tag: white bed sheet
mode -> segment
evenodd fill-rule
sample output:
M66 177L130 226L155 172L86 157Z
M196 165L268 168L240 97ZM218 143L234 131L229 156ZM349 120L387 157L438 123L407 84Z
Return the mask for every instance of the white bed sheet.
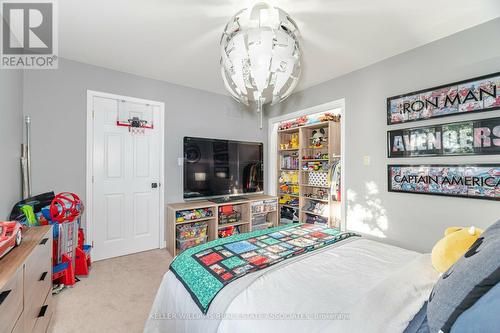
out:
M167 272L162 282L153 305L150 316L145 328L145 332L185 333L247 333L285 332L290 333L336 332L377 331L383 328L384 332L401 331L419 309L427 297L437 276L431 266L430 256L366 239L357 239L341 246L328 248L276 269L271 269L251 283L247 288L233 298L224 314L231 317L219 320L204 317L185 288L171 272ZM333 314L334 320L319 320L314 314ZM288 320L297 315L312 315L311 320ZM258 320L252 319L234 319L240 316L252 316L258 314L264 317ZM268 319L270 315L288 319L284 320ZM219 293L214 302L220 297L224 297L224 290ZM187 321L178 316L187 316ZM363 322L364 317L372 322Z

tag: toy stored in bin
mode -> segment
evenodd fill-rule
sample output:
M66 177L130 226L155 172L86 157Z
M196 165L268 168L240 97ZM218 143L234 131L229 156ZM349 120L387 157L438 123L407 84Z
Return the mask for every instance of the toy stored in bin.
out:
M191 247L206 243L207 239L207 235L203 237L186 239L184 240L176 239L177 244L177 248L182 251L187 249Z
M260 224L252 226L252 230L254 231L259 230L263 230L268 228L268 224L266 223L262 223L264 224Z
M183 222L192 220L196 220L201 218L205 218L212 217L213 215L213 211L209 208L201 208L197 209L189 210L178 211L176 214L176 222Z
M176 228L176 238L180 240L185 240L191 238L197 238L204 237L207 235L207 231L208 225L206 222L199 222L197 223L192 223L180 225L179 224Z
M219 238L223 238L238 234L240 233L240 231L239 226L227 226L229 227L221 228L218 232L218 236Z
M241 212L238 211L233 208L233 205L226 205L224 206L220 206L219 209L219 224L224 224L237 222L241 220Z

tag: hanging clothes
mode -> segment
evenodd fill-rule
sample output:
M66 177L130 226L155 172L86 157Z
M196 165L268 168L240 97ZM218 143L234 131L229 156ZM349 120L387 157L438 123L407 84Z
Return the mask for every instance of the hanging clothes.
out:
M328 177L330 188L330 192L332 196L332 199L336 201L340 201L341 200L340 196L341 190L341 165L340 160L336 160L331 163L328 173Z

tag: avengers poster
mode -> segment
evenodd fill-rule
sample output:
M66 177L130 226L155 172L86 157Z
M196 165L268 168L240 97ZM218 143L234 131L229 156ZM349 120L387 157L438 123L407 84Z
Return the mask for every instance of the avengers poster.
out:
M500 164L479 164L477 165L388 165L388 190L391 192L400 192L422 194L448 196L471 198L493 200L500 200Z
M388 158L405 157L432 156L475 155L500 154L500 118L483 119L435 125L388 131Z

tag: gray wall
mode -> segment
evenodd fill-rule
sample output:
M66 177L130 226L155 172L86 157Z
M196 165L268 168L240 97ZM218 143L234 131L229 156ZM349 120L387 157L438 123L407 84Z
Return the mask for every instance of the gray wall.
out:
M8 216L13 205L21 199L21 190L20 157L22 138L22 109L23 81L22 71L18 70L0 70L0 141L0 220L5 220Z
M399 55L336 79L331 80L295 94L283 103L267 110L270 117L292 112L342 98L346 100L346 181L349 194L347 222L347 228L383 235L385 241L420 251L429 251L447 226L457 225L486 227L500 217L500 203L484 200L391 193L387 192L387 163L423 164L428 163L449 163L500 162L500 156L448 157L393 159L386 158L386 131L390 129L480 118L500 116L500 110L472 115L465 115L390 127L386 125L386 98L396 95L500 71L500 44L490 37L500 30L500 18L481 25ZM371 156L371 164L364 167L362 158L366 155Z
M500 162L500 156L433 158L387 160L386 155L386 97L494 72L500 70L500 44L492 42L491 35L500 29L500 18L477 27L443 39L295 94L283 103L268 110L269 117L299 110L341 98L346 98L346 174L349 193L347 224L349 228L383 235L385 241L416 250L429 251L436 240L440 238L444 228L450 225L473 225L485 227L500 216L500 205L496 202L479 200L392 193L387 193L386 167L388 163L429 163ZM182 156L182 137L191 135L267 142L267 132L258 130L258 115L241 108L228 97L61 59L59 71L27 71L24 77L24 113L33 116L33 192L37 193L52 189L56 191L70 190L85 196L85 135L86 89L95 90L166 102L166 202L179 201L182 197L182 169L177 166L177 158ZM446 119L452 121L499 116L500 111L472 115L462 115ZM371 165L365 167L361 161L365 155L371 156ZM420 121L419 125L439 123L439 121Z
M86 90L93 90L164 102L166 107L165 122L165 198L166 202L181 201L183 189L182 176L182 167L177 166L177 158L183 155L182 141L184 136L193 136L235 139L251 141L265 141L264 131L259 130L259 119L256 114L243 108L229 97L194 89L67 60L60 59L59 70L26 71L24 78L24 114L32 116L32 158L33 192L38 193L49 190L62 191L73 191L85 198L86 139Z

